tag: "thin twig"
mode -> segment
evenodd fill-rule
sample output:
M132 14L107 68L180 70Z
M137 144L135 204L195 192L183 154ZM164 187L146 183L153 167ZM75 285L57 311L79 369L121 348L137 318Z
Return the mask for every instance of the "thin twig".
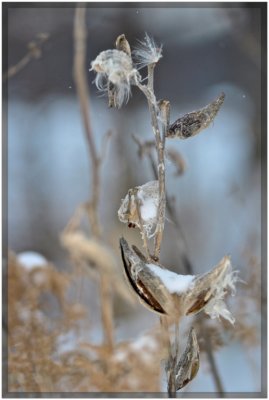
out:
M93 235L97 238L101 238L101 229L98 212L98 208L100 197L100 167L101 161L97 154L90 122L89 113L90 106L89 101L89 95L85 64L86 60L86 8L78 6L75 11L74 32L74 47L75 51L74 64L74 79L80 104L82 117L84 124L86 140L87 140L91 164L90 170L92 178L92 182L91 199L88 205L88 215ZM113 348L113 320L111 294L109 279L106 273L100 270L100 288L101 306L102 318L106 344L109 350Z
M78 7L75 12L74 35L74 47L75 51L74 64L74 77L80 104L82 117L84 123L85 133L91 160L92 189L92 197L89 209L89 217L91 224L92 231L95 236L100 237L101 232L98 214L98 208L100 193L100 178L99 167L100 161L97 155L90 122L89 113L90 106L89 101L88 81L87 80L85 65L86 61L86 23L85 18L86 12L86 8Z
M102 140L102 144L101 146L102 150L100 158L101 162L103 162L105 160L107 152L108 145L112 135L112 131L110 129L104 136Z
M28 44L28 51L20 61L16 64L10 67L3 75L3 81L5 81L13 77L25 67L26 67L31 60L40 58L42 54L41 47L48 39L49 35L45 33L41 33L37 35L37 40L33 41Z
M162 136L156 136L156 144L158 156L158 171L159 193L158 214L155 241L155 248L154 255L156 259L159 259L162 240L164 228L165 219L166 199L165 176L165 138L167 130L169 125L170 107L170 103L164 100L160 102L159 109L160 107L160 115L162 123Z
M165 220L166 197L165 192L165 159L164 155L165 147L165 134L169 125L169 101L162 101L159 108L153 90L154 63L148 67L148 85L146 86L137 83L138 88L143 92L147 99L150 113L152 126L155 137L156 149L158 157L158 174L159 192L158 211L155 237L154 256L157 261L159 259ZM161 134L158 122L158 114L161 114L162 136Z

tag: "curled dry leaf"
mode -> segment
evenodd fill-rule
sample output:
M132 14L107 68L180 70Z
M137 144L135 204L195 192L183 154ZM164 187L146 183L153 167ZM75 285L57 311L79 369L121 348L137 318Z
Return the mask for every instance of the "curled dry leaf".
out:
M148 237L150 237L153 230L156 225L157 219L158 204L159 190L158 181L151 181L141 186L136 187L132 189L129 189L128 193L122 201L120 208L118 211L118 216L121 222L128 223L129 227L137 227L142 230L143 229Z
M227 308L224 299L229 290L233 295L235 292L235 284L238 280L237 271L233 271L231 265L229 257L224 257L217 266L207 273L199 275L181 275L164 268L161 264L148 262L134 246L131 250L125 239L121 238L120 243L121 251L124 268L127 279L131 287L136 293L144 305L152 311L173 316L186 316L195 314L203 310L213 319L221 316L233 324L235 320Z
M212 123L224 101L225 95L223 92L217 98L205 107L195 111L186 114L178 119L172 124L170 126L166 135L167 138L175 138L186 139L196 135L206 128Z
M193 327L192 327L189 332L187 344L186 348L179 361L176 367L176 377L175 375L176 391L181 389L194 379L198 372L200 364L199 353L199 348L197 339L195 331Z

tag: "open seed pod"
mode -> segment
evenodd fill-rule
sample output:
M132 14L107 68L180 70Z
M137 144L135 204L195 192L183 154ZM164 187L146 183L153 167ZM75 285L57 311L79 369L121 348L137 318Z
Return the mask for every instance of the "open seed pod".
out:
M173 301L171 295L158 276L154 275L146 262L146 260L140 252L136 251L136 248L130 249L127 242L123 237L120 240L121 253L126 277L130 286L139 297L139 299L142 303L144 305L152 311L162 314L171 314L173 309Z
M156 263L148 262L142 254L134 247L130 249L128 244L124 238L120 238L120 244L122 257L125 273L128 281L131 287L139 297L143 304L152 311L172 316L185 316L195 314L203 310L213 318L221 316L234 324L234 319L231 314L227 309L223 300L228 291L235 293L235 284L238 279L237 272L232 270L229 257L224 257L217 266L207 273L199 275L180 275L173 272Z
M197 339L195 331L193 327L192 327L189 332L187 344L186 348L179 361L176 367L176 377L175 375L176 391L181 389L194 379L198 372L200 364L199 352L199 348Z
M159 190L158 181L150 181L143 185L135 187L136 188L129 189L128 193L122 201L120 208L118 211L118 216L121 222L128 223L128 227L138 227L139 229L143 228L149 238L152 231L155 226L157 221L158 199L159 194L158 191Z

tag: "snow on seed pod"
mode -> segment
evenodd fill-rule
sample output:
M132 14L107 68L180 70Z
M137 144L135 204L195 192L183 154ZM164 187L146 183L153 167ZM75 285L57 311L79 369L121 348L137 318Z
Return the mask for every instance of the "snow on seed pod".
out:
M141 229L141 225L147 236L150 237L155 226L157 221L158 202L159 190L158 181L150 181L143 185L130 189L125 197L122 201L121 205L118 211L118 216L121 222L128 223L128 227L137 227Z

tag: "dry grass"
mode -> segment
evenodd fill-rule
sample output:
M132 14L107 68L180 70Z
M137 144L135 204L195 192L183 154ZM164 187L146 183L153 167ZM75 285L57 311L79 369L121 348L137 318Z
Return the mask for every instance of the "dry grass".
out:
M8 274L8 392L123 392L144 391L155 392L160 390L160 375L159 366L161 354L159 331L150 332L133 342L123 341L115 345L112 351L105 344L97 345L87 342L77 343L72 351L61 351L59 344L65 334L73 332L79 337L80 323L85 317L86 310L77 302L69 303L66 298L67 289L72 285L73 273L58 272L53 265L33 269L29 272L17 262L16 257L12 254L9 258Z

